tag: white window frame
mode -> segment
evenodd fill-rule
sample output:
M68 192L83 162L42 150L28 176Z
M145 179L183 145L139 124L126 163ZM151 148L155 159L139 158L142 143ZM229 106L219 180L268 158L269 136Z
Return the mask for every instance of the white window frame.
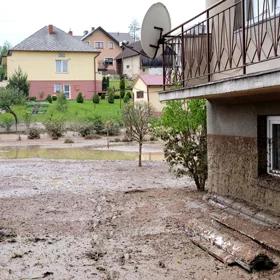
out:
M267 170L268 174L276 176L280 176L280 170L275 170L271 167L273 167L273 144L272 142L273 132L272 128L274 124L279 124L280 126L280 116L269 116L271 117L267 117L267 139L268 137L267 146L267 152L268 156L267 159Z
M63 91L63 87L62 84L54 84L54 88L53 92L56 93L61 93Z
M64 96L68 99L71 99L71 85L69 84L63 84L63 92ZM68 86L69 87L69 91L67 91L68 95L68 97L66 96L66 92L65 87Z
M106 57L108 58L104 58L104 61L105 65L108 60L109 60L113 63L111 64L106 64L109 66L113 66L114 64L114 59L110 57Z
M104 41L95 41L94 44L95 49L104 49ZM98 44L102 44L102 47L96 45Z
M56 71L57 74L64 74L68 73L68 67L69 69L68 60L64 59L56 59L55 63ZM66 66L66 69L64 69L64 66ZM60 63L60 65L57 64Z

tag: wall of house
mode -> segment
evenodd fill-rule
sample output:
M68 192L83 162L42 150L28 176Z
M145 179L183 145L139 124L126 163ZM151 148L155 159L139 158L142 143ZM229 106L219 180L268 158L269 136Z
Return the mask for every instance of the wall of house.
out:
M146 102L150 104L155 113L160 113L164 107L165 105L159 101L159 92L162 91L162 86L148 86L140 79L138 79L135 84L133 88L133 95L134 101L135 103L140 102ZM143 98L137 98L137 91L142 91L145 93L144 94Z
M123 74L127 75L128 78L134 79L141 74L140 63L140 56L138 55L135 56L126 58L123 59Z
M8 56L7 62L8 64L8 78L20 67L24 73L28 74L28 79L30 83L30 96L35 96L41 100L40 96L45 96L54 92L54 84L69 84L73 90L73 97L76 93L76 88L83 90L86 96L90 96L95 91L94 74L94 57L98 54L94 53L68 53L48 52L35 52L13 51L11 56ZM56 73L56 59L63 59L68 60L68 73ZM96 90L99 91L101 78L100 74L96 73ZM63 53L64 57L60 57Z
M207 185L210 192L225 196L229 196L246 201L258 207L272 211L276 214L280 214L280 178L259 174L259 159L258 140L258 116L280 115L280 109L279 102L266 102L238 104L227 103L226 101L220 102L212 100L208 101L208 160L209 164L208 179Z
M105 34L98 30L84 40L86 42L90 42L88 43L94 47L95 47L95 42L99 41L104 42L104 49L100 49L101 52L99 56L98 55L98 60L99 64L103 63L105 58L112 58L114 59L113 64L112 66L108 66L107 70L113 74L116 73L117 68L116 65L115 57L118 56L121 51L121 49L118 44ZM110 49L108 44L110 43L108 42L113 42L113 49Z

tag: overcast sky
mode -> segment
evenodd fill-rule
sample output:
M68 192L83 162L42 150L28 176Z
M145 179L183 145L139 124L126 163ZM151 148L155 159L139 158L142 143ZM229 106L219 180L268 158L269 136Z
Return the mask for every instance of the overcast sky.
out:
M84 30L94 27L102 26L107 32L128 32L128 26L134 18L141 24L146 11L151 5L158 1L148 0L97 0L80 0L76 1L70 0L11 0L9 1L1 1L0 24L0 46L7 40L13 45L18 43L45 25L52 24L67 32L71 29L75 35L81 35ZM172 23L172 27L175 27L204 9L205 5L205 0L162 0L161 2L165 4L170 13Z

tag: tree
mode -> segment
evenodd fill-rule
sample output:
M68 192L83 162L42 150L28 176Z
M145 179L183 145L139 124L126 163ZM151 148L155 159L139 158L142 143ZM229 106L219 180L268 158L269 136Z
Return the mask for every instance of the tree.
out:
M56 110L60 112L64 112L67 111L68 106L67 105L67 100L64 94L62 93L60 93L57 95Z
M0 88L0 109L6 111L4 112L9 113L14 117L15 121L16 131L17 133L18 119L17 115L16 113L11 106L19 104L24 104L25 100L24 94L14 89L10 88Z
M165 158L171 168L178 176L189 175L194 181L198 190L202 191L204 190L207 177L207 149L206 114L206 108L204 100L190 100L185 109L181 101L172 101L167 104L159 121L152 125L156 136L160 137L165 142L164 149Z
M123 112L123 119L127 132L131 139L138 142L139 146L139 159L138 166L141 167L142 165L142 147L145 135L148 133L149 129L149 121L151 120L152 112L151 107L146 103L142 103L138 102L135 104L129 103L124 107Z
M120 109L121 107L121 102L125 95L125 79L123 75L121 75L120 78L120 82L119 86L120 90Z
M78 103L83 103L84 101L84 100L82 92L79 92L77 96L76 101Z
M140 29L141 29L139 24L137 20L135 19L134 19L129 26L129 33L132 38L133 38L134 42L138 40L139 40L139 33Z
M8 54L9 49L11 48L11 44L7 41L5 41L3 45L4 46L0 46L0 57L7 56Z
M27 79L27 74L23 73L24 72L20 69L22 68L18 68L10 78L9 77L8 84L8 88L11 88L17 91L22 92L27 98L29 94L29 83Z

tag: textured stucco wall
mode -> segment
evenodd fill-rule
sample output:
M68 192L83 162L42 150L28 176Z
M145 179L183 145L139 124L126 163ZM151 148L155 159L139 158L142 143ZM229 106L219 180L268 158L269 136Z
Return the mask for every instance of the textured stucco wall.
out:
M209 164L208 179L207 185L210 192L233 197L239 199L244 200L261 208L270 210L277 214L280 214L280 179L271 177L268 181L263 177L258 175L258 160L257 117L263 115L280 115L280 102L270 102L239 104L227 104L212 101L207 104L208 110L208 160Z
M94 80L94 58L98 53L70 53L64 52L64 57L60 57L59 52L33 52L17 51L13 51L11 56L8 56L8 78L20 67L28 76L28 80L32 81L63 80L63 81L70 80ZM58 59L68 60L68 73L56 73L56 60L60 60ZM97 80L100 80L101 78L99 74L97 74Z

